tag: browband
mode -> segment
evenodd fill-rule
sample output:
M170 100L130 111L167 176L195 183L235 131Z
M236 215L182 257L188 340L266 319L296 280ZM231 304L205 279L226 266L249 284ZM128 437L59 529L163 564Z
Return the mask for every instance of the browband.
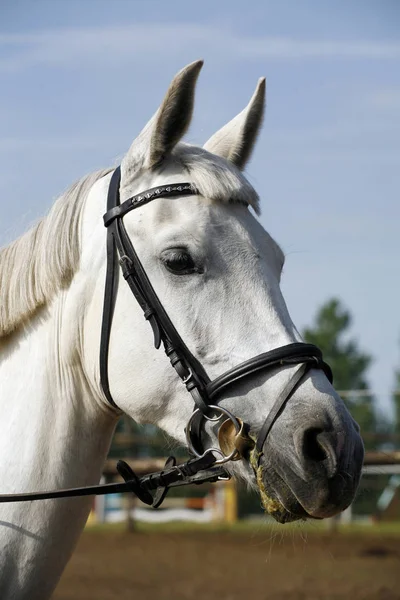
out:
M122 203L108 209L105 215L103 216L104 224L107 228L117 217L121 218L132 210L149 202L158 197L179 196L193 194L198 194L198 192L192 184L188 183L183 183L179 184L174 184L159 186L151 188L144 193L139 194L128 199Z

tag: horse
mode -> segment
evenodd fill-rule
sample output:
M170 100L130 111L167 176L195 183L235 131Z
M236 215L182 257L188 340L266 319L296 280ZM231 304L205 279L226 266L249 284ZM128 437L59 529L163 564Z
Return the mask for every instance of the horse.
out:
M186 424L193 421L193 401L186 392L190 387L201 422L201 457L212 447L224 457L218 437L221 414L247 425L247 442L253 440L253 448L225 465L229 472L259 490L265 509L280 522L306 518L321 519L335 515L349 506L356 492L363 462L363 445L358 428L316 357L288 388L300 361L274 360L270 369L248 369L256 357L269 355L277 348L301 348L302 340L289 315L279 285L285 254L259 222L259 197L243 173L251 155L263 121L265 98L265 79L260 79L247 107L212 136L202 148L181 141L192 119L195 87L203 61L197 61L183 68L173 79L158 110L131 145L121 163L117 185L122 207L145 190L159 190L158 198L140 203L124 216L124 230L166 314L189 350L173 370L165 356L154 349L150 310L146 318L122 277L114 277L113 314L107 342L105 386L99 360L104 324L104 295L107 266L107 232L102 219L115 169L110 168L87 175L62 195L39 223L0 252L0 379L1 383L0 494L91 485L98 483L114 430L122 412L139 423L155 424L181 444L187 444ZM91 509L91 496L0 505L0 597L4 600L44 599L50 597L74 549ZM218 381L223 373L238 373L237 364L247 365L248 377L233 377L215 400L213 417L208 414L195 372L201 370ZM178 372L189 356L194 371ZM172 186L181 191L171 195Z

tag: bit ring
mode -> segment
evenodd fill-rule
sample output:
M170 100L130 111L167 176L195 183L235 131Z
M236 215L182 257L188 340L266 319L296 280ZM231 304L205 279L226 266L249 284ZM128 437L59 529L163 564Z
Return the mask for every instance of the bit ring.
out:
M191 424L196 415L201 414L202 418L212 422L216 422L222 418L220 417L226 416L233 424L237 433L239 433L241 426L239 422L231 412L224 408L214 405L209 405L209 408L220 414L213 417L208 417L197 408L192 414L188 422L186 429L186 441L190 452L198 458L202 458L204 456L213 452L219 454L222 458L215 461L214 465L220 465L233 460L238 452L236 448L228 455L225 455L220 448L215 448L213 447L206 450L202 453L197 452L193 445L191 438Z

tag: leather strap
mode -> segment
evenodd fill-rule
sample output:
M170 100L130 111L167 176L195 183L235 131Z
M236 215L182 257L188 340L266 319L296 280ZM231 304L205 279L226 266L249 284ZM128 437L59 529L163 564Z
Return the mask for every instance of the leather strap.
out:
M258 453L258 461L263 452L263 447L267 437L272 427L294 392L310 368L310 363L305 363L300 366L279 395L264 422L258 435L256 443L256 449Z
M160 506L160 488L172 487L216 481L220 478L229 478L228 474L223 467L213 466L215 459L210 453L202 457L190 460L180 465L171 465L168 459L165 468L161 471L138 477L124 461L118 461L117 469L121 476L125 479L125 483L115 483L37 492L10 494L0 494L0 503L10 503L84 496L131 492L149 504L153 504L153 498L149 493L156 490L155 499Z
M231 385L241 380L266 369L271 370L279 367L307 362L313 363L314 368L319 368L323 370L330 381L332 382L332 372L329 366L323 361L321 350L312 344L298 343L292 343L258 355L242 363L227 371L212 381L207 386L207 391L208 397L212 400L226 390Z
M106 275L104 293L100 348L100 380L103 391L110 405L119 410L119 409L112 396L110 390L108 374L108 357L112 323L116 296L114 291L117 289L119 272L117 265L117 255L115 242L112 231L108 229L107 233L106 252L107 252ZM107 208L110 209L119 198L120 172L120 167L117 167L111 177L108 191Z
M114 206L108 206L107 211L103 218L105 226L107 227L117 218L121 218L127 214L131 210L144 205L156 198L170 196L178 196L198 193L194 186L189 183L182 183L180 184L172 184L154 187L142 193L130 198L121 204Z
M100 369L101 383L106 397L112 406L117 406L111 395L108 378L108 354L114 302L117 287L113 284L112 274L116 269L116 258L119 254L119 262L125 279L153 330L155 347L159 348L162 342L172 365L190 392L196 405L205 413L209 413L204 391L206 385L210 380L203 367L187 348L170 319L151 284L126 231L122 217L130 211L158 197L171 197L198 193L194 187L188 183L166 185L151 189L120 204L119 199L120 169L118 167L111 178L107 203L107 212L104 216L104 221L108 229L107 246L107 270L104 301L102 331L100 349Z

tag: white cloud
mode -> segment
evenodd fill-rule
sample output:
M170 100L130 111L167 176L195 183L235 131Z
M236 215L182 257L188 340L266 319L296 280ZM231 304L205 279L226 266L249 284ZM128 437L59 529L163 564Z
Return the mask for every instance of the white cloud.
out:
M0 61L0 70L13 71L36 65L52 65L63 66L87 64L103 67L118 64L132 63L135 59L143 63L149 60L161 61L163 56L181 56L183 52L192 56L212 56L213 60L221 59L225 60L240 59L248 60L258 58L267 59L295 60L336 58L341 59L400 59L400 43L361 41L309 40L269 36L246 36L229 29L222 29L206 25L182 24L158 24L142 23L116 27L63 29L24 34L0 34L0 45L3 57Z

